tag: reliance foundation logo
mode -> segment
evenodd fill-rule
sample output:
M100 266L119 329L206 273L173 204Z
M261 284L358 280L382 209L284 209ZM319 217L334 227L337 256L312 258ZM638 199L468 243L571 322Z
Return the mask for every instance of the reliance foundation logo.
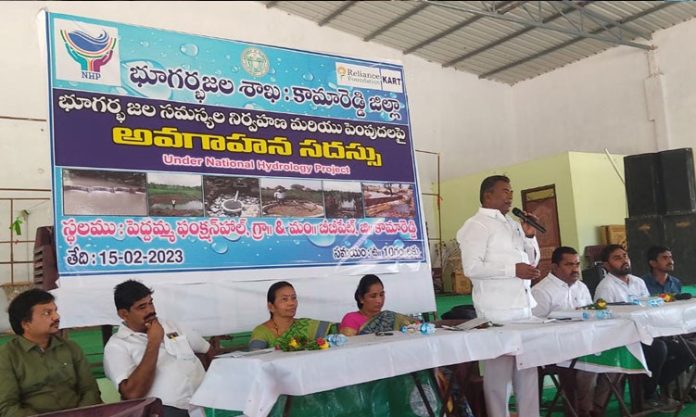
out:
M56 42L56 77L65 80L97 83L111 85L120 85L120 72L118 48L118 33L116 28L104 27L79 22L65 21L57 19L55 36ZM58 45L62 40L63 48Z
M336 69L337 84L346 86L371 89L395 92L403 92L401 71L395 70L383 69L372 67L355 65L337 62Z

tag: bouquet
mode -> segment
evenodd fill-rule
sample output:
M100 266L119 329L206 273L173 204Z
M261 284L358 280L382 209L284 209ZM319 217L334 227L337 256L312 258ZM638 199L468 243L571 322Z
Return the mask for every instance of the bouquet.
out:
M304 336L297 336L290 338L279 340L275 347L277 350L281 350L285 352L291 352L305 350L318 350L329 349L329 342L323 338L310 339Z
M607 308L607 303L604 299L600 298L595 302L595 303L587 305L583 307L581 307L581 309L586 310L606 310Z

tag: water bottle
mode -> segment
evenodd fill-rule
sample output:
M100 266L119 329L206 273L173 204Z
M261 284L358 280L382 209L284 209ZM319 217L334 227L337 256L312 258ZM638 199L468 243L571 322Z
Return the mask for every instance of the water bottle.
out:
M431 335L435 333L435 324L433 323L422 323L420 326L420 333L424 335Z
M603 320L612 318L612 314L610 310L585 310L582 314L582 320Z
M341 334L331 334L326 337L326 339L331 347L338 347L344 345L348 342L348 338L345 335Z

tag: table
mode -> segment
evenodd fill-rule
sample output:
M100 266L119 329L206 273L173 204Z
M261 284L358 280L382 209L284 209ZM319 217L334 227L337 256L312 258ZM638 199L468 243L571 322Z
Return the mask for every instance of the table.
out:
M203 382L191 400L193 404L213 408L232 410L242 410L248 417L263 417L268 414L280 395L300 396L432 368L466 362L490 359L503 355L521 353L521 332L501 327L488 329L456 332L439 329L436 334L427 336L418 334L407 335L396 332L391 336L368 335L351 337L347 345L322 351L276 352L239 358L217 358L212 363Z
M641 336L642 343L651 344L654 337L673 336L695 332L696 330L696 299L689 300L675 301L656 307L645 307L638 305L614 306L609 306L609 309L612 313L614 317L626 318L632 320L635 324Z

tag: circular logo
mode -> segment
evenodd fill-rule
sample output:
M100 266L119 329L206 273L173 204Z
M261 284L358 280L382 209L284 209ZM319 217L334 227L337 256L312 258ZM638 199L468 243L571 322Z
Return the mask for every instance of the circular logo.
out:
M254 77L261 77L267 74L269 70L269 62L267 57L260 49L251 47L244 50L241 55L241 62L244 69L248 74Z

